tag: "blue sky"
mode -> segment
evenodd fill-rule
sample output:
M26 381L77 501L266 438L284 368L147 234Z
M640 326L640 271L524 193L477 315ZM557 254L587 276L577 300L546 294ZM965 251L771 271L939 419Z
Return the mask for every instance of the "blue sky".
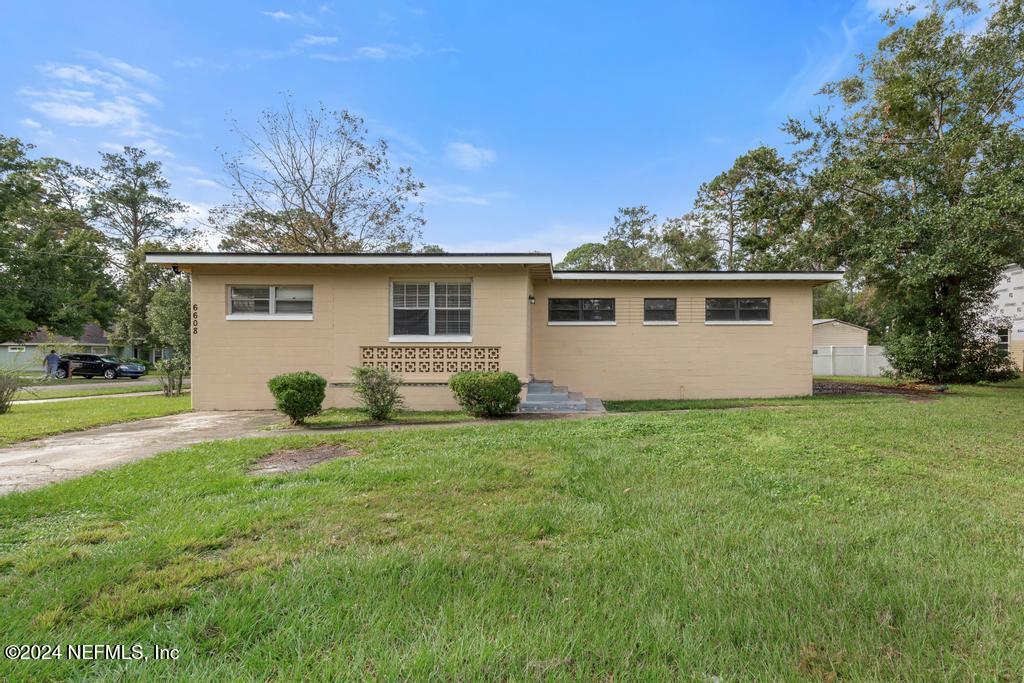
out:
M857 53L871 50L883 30L876 17L886 0L780 2L652 3L452 3L96 2L8 2L2 7L5 66L0 72L0 131L38 145L38 152L95 166L98 152L129 144L143 146L163 162L175 195L191 205L197 218L228 197L219 150L237 150L229 119L251 129L261 108L279 106L286 91L299 103L347 109L364 117L373 135L389 140L395 161L409 165L426 185L424 239L452 250L550 250L560 255L576 244L602 236L618 207L646 203L663 218L688 211L697 187L753 145L785 142L777 127L789 115L805 115L820 102L812 95L822 82L852 71Z

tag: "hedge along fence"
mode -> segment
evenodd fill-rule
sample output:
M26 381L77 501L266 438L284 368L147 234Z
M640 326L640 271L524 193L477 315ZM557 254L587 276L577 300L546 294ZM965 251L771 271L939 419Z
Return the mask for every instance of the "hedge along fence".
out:
M520 401L521 384L517 375L511 372L468 371L455 374L449 380L449 385L459 405L467 412L476 417L496 417L505 416L516 412Z

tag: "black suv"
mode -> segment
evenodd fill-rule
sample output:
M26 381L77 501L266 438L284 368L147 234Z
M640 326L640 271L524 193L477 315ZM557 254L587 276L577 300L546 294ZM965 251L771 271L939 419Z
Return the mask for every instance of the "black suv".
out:
M146 373L145 366L135 363L125 362L115 356L101 356L93 354L76 354L61 355L56 374L57 379L64 379L70 376L80 376L90 379L95 376L101 376L111 380L120 377L127 377L136 379Z

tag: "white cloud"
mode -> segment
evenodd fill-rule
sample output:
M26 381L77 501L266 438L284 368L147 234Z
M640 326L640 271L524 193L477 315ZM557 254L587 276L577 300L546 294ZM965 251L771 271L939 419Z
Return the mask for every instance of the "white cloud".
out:
M458 184L428 184L425 189L420 192L420 197L425 204L460 204L480 206L489 206L493 201L512 197L511 193L504 191L499 191L482 193L476 192L467 186Z
M42 124L35 120L30 118L25 118L20 120L21 124L29 128L36 129L42 128Z
M220 189L222 188L221 184L220 184L215 181L204 178L189 178L189 181L197 185L204 187Z
M318 46L331 45L338 42L338 38L334 36L308 35L299 41L299 45Z
M97 52L89 50L82 50L78 52L87 59L102 65L107 69L115 72L132 81L154 85L160 82L159 77L144 68L133 65L116 58L109 57Z
M280 10L275 11L262 11L261 14L275 20L284 21L292 21L296 19L296 16Z
M561 261L569 250L587 242L601 241L604 228L589 228L555 221L546 229L508 239L483 239L453 244L441 243L442 247L449 251L482 252L550 252L555 263Z
M378 45L360 47L348 54L317 53L310 56L314 58L326 61L341 62L347 62L363 60L372 60L379 61L395 59L408 59L437 52L447 52L452 50L448 49L433 51L428 51L418 45L404 45L387 43Z
M161 106L160 100L136 85L137 80L155 84L160 79L144 69L92 52L85 52L89 58L118 73L81 64L45 63L36 68L44 80L40 87L24 88L18 92L26 101L29 108L52 122L74 127L109 129L108 133L150 150L155 154L170 158L174 155L157 137L174 133L159 126L150 119L149 109Z
M480 147L464 142L454 142L446 146L444 158L448 163L461 169L473 171L479 170L493 163L496 158L496 153L491 149Z

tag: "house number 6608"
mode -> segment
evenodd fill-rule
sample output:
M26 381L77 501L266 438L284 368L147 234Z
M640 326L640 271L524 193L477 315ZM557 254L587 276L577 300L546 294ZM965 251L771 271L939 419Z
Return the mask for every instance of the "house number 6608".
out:
M192 304L192 334L198 334L198 304Z

